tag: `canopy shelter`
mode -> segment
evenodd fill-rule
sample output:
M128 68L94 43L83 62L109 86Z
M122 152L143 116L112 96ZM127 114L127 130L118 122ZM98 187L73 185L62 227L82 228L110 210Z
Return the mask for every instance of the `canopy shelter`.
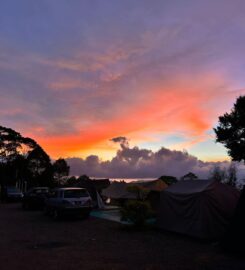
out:
M199 238L207 239L210 238L217 238L223 235L230 221L235 209L239 196L239 192L235 189L225 184L212 180L182 180L175 184L170 186L161 192L160 199L160 203L157 216L157 225L158 227L166 230L184 234Z

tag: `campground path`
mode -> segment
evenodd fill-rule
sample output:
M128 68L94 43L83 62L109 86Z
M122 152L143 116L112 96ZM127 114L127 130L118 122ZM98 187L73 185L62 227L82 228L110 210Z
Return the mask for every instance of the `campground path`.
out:
M131 231L127 230L117 223L91 217L85 220L74 220L54 221L37 211L23 211L19 204L0 204L0 270L22 269L29 270L44 270L59 269L61 270L104 269L108 270L113 269L146 269L150 270L154 269L177 270L228 270L232 269L241 270L245 270L245 261L240 258L223 254L216 243L202 243L182 236L160 232L152 230L138 231Z

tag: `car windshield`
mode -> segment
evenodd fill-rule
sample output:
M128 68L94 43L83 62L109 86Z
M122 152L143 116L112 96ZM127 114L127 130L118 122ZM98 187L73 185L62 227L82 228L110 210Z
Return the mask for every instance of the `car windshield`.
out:
M88 197L88 194L86 190L82 189L80 191L80 189L78 190L65 190L64 193L64 198L77 198L84 197Z

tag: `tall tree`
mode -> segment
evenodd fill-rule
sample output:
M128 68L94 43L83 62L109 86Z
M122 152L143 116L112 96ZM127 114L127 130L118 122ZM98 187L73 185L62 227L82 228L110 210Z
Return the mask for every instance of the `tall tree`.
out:
M232 186L235 187L236 187L237 181L237 169L235 163L231 163L230 167L228 168L227 175L227 182L226 182L227 184Z
M23 186L25 181L31 186L37 184L41 184L41 178L43 183L44 184L50 184L52 180L52 166L50 160L48 156L40 146L32 139L27 137L23 137L20 133L17 132L12 129L0 126L0 184L2 188L7 185L14 185L18 182L19 185Z
M44 150L39 146L32 151L30 153L27 158L27 168L29 176L28 178L29 182L29 186L35 186L39 185L44 186L51 186L53 181L53 170L50 158Z
M1 126L0 127L0 162L6 162L14 160L19 155L26 155L35 148L35 147L39 145L32 139L27 137L23 137L20 133L17 132L12 129Z
M222 169L218 166L216 166L211 170L210 175L210 179L212 179L218 182L226 182L227 178L227 174L225 169L226 168Z
M25 176L25 159L28 154L39 145L31 138L24 137L19 133L12 129L0 126L0 184L2 188L7 184L11 185L16 184L17 180L21 183L23 183Z
M237 98L237 99L230 113L226 113L222 116L219 117L219 121L218 125L214 130L216 134L216 142L222 143L228 149L228 153L231 157L233 161L241 161L245 162L245 96L241 96Z
M68 176L69 174L70 168L67 163L65 159L60 158L54 162L53 165L54 178L58 180L65 176Z

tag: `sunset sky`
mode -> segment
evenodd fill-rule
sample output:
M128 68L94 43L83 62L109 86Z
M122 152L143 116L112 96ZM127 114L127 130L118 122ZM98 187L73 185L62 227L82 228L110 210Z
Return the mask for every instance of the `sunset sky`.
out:
M210 1L184 0L45 0L40 1L26 0L1 0L0 8L0 125L12 128L36 140L52 158L65 157L86 157L93 154L104 160L109 160L116 155L119 145L110 139L121 136L129 139L129 145L157 152L162 146L171 150L185 150L202 161L220 161L229 159L222 145L215 144L213 128L218 123L218 117L231 109L233 104L238 96L245 94L245 1L233 0Z

